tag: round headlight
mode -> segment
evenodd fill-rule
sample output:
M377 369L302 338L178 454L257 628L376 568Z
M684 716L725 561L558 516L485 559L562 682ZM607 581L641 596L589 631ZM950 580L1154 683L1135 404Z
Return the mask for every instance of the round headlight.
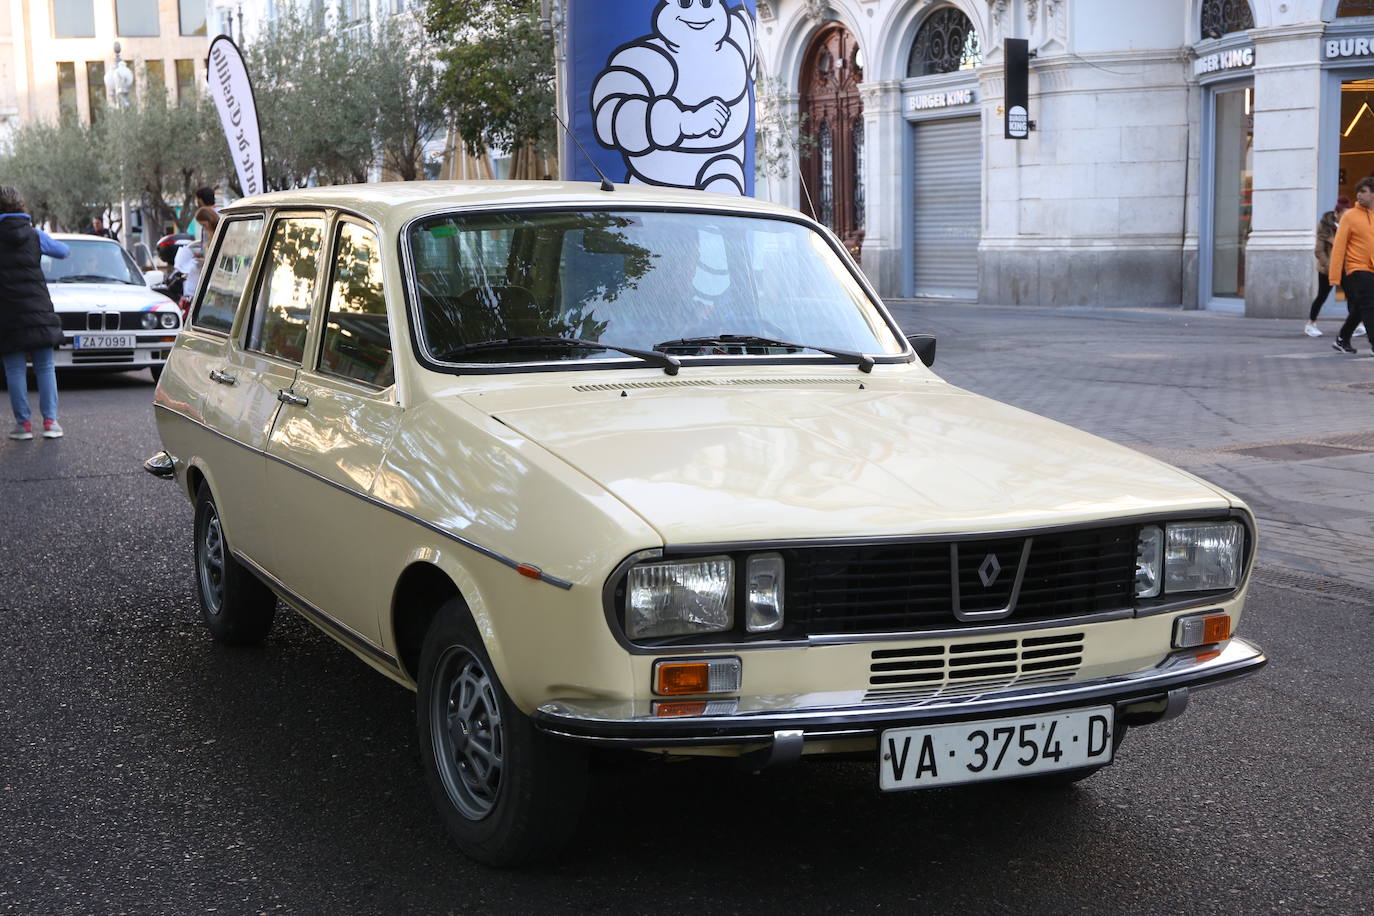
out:
M163 312L160 317L161 326L166 329L174 328L178 326L178 316L173 312Z
M141 322L143 328L150 330L157 327L157 315L151 312L149 312L142 315Z

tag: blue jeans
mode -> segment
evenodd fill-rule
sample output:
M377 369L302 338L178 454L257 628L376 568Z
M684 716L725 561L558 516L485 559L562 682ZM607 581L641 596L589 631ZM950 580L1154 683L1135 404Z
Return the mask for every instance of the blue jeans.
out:
M30 420L31 413L28 401L26 369L26 357L32 359L39 395L40 411L44 419L57 420L58 396L52 348L42 348L29 353L19 352L3 354L4 369L12 408L17 423L21 424Z

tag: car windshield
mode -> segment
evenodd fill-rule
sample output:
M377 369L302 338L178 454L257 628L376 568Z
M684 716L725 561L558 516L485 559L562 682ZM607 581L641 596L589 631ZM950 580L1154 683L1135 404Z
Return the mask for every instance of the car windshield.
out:
M578 211L448 214L416 222L409 235L422 336L430 357L440 362L501 364L626 358L624 350L657 351L679 357L703 356L820 354L816 348L879 355L901 354L904 346L828 241L803 224L783 219L692 212ZM559 339L605 344L607 348L559 344Z
M44 255L41 259L42 271L48 283L120 283L141 286L145 285L142 275L134 262L117 242L94 239L89 240L64 240L70 251L68 258L57 259Z

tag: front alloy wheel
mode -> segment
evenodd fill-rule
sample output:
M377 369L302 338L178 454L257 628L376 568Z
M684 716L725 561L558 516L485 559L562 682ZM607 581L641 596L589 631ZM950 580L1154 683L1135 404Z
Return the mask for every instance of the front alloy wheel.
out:
M492 679L478 658L463 646L451 646L438 662L437 687L431 698L432 737L439 774L453 804L466 817L478 821L490 814L499 797L505 762L505 741L503 717Z

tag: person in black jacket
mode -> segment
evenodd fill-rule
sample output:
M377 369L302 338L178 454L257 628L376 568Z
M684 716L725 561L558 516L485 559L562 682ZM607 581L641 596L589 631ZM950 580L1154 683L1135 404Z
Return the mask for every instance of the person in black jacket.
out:
M0 347L15 423L10 439L28 440L34 438L27 390L26 363L32 361L37 384L45 438L61 437L63 432L57 420L58 397L52 351L64 340L60 320L55 312L41 267L41 254L64 259L70 251L65 244L52 239L32 225L31 217L25 212L21 195L12 187L0 185Z

